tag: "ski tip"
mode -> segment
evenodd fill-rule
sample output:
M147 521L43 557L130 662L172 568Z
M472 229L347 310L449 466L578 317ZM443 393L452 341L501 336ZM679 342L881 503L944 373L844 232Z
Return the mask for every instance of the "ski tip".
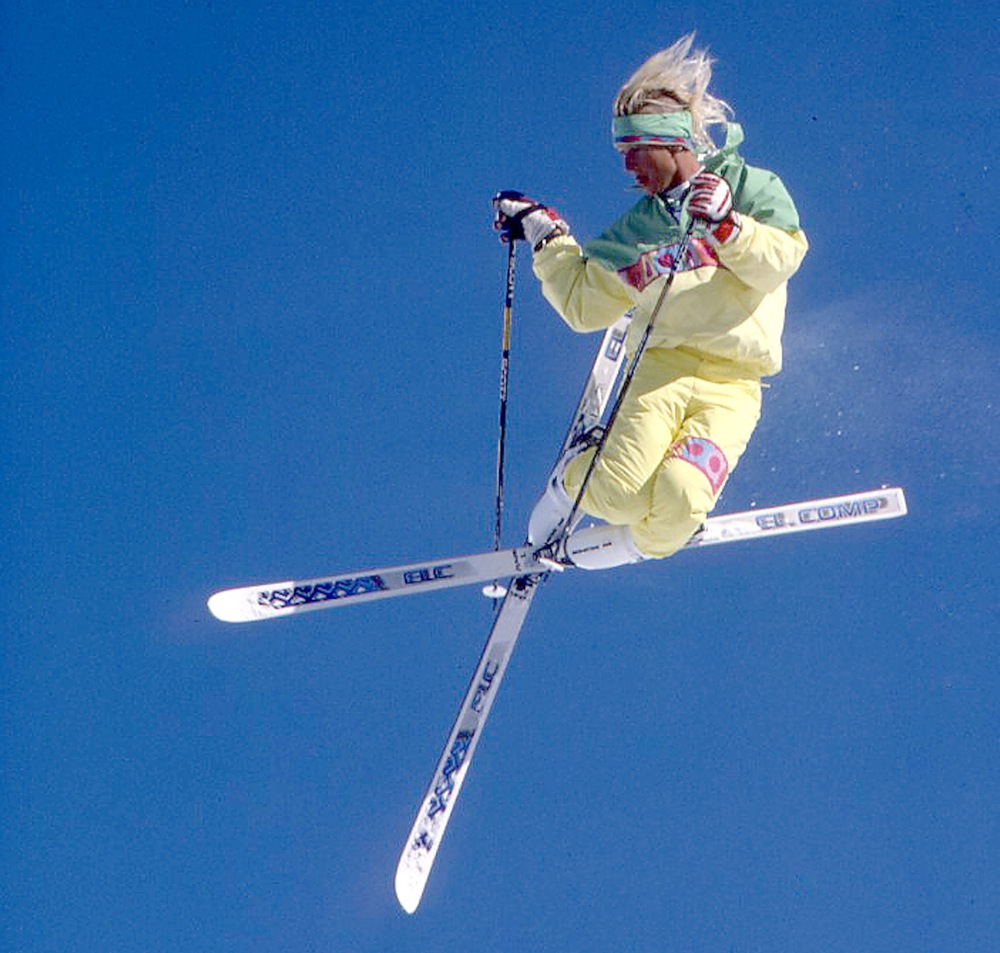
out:
M266 594L271 592L282 593L295 587L295 581L270 583L265 590L255 586L220 590L211 595L207 601L208 609L216 619L230 623L251 622L290 614L300 611L300 607L290 605L277 608L260 599L261 594Z
M230 591L222 591L214 594L207 600L207 606L212 615L218 620L226 622L238 622L247 620L245 599L234 598L234 593Z
M216 619L229 623L238 623L254 621L274 616L277 612L264 610L256 601L257 589L228 589L217 592L210 596L207 602L208 609ZM275 588L291 587L292 583L284 583L275 585Z
M406 867L404 863L400 863L395 875L395 891L398 902L404 911L411 915L415 913L420 903L424 887L425 881L415 875Z

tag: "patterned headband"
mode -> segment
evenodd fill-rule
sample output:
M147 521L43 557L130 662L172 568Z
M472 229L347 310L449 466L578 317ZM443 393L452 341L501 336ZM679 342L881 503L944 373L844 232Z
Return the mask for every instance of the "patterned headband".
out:
M695 152L692 129L692 116L687 110L666 114L659 113L653 114L640 113L613 117L612 129L614 145L618 151L625 151L638 145L678 145Z

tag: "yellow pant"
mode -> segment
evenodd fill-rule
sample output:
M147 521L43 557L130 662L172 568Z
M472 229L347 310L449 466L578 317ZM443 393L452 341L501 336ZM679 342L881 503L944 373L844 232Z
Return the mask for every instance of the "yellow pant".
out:
M643 356L583 496L582 507L588 514L612 524L629 526L635 544L646 556L657 558L668 556L680 549L703 522L715 504L729 474L734 469L759 419L761 392L759 380L734 378L721 367L680 351L668 349L648 349ZM594 452L590 449L570 462L565 473L565 487L571 499L578 493Z

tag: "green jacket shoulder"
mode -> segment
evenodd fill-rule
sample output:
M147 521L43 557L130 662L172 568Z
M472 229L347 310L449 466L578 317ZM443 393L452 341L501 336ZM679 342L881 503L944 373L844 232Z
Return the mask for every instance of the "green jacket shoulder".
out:
M720 150L706 159L704 165L707 170L725 178L733 192L735 208L741 213L753 218L757 221L790 232L800 231L799 217L794 202L780 178L771 171L749 165L738 152L744 138L742 127L731 122L727 127L726 143Z
M759 222L790 232L800 231L799 218L793 200L779 177L772 172L747 164L738 151L744 139L742 128L737 124L729 123L727 127L726 143L723 147L703 160L705 169L725 178L733 190L735 209ZM644 252L678 239L686 223L686 215L680 210L670 211L660 197L644 196L607 229L584 246L584 254L616 270L631 264Z

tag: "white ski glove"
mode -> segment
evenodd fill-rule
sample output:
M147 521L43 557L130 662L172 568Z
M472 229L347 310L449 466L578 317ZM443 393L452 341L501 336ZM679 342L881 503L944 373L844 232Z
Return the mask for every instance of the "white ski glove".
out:
M708 226L708 232L718 244L725 244L738 232L740 225L738 213L734 211L732 193L729 185L721 176L703 170L692 179L687 204L687 209L690 215L705 222Z
M501 241L506 242L525 239L536 252L555 236L569 234L569 227L554 209L542 205L518 191L506 190L497 193L491 201L495 212L493 226L500 234Z

